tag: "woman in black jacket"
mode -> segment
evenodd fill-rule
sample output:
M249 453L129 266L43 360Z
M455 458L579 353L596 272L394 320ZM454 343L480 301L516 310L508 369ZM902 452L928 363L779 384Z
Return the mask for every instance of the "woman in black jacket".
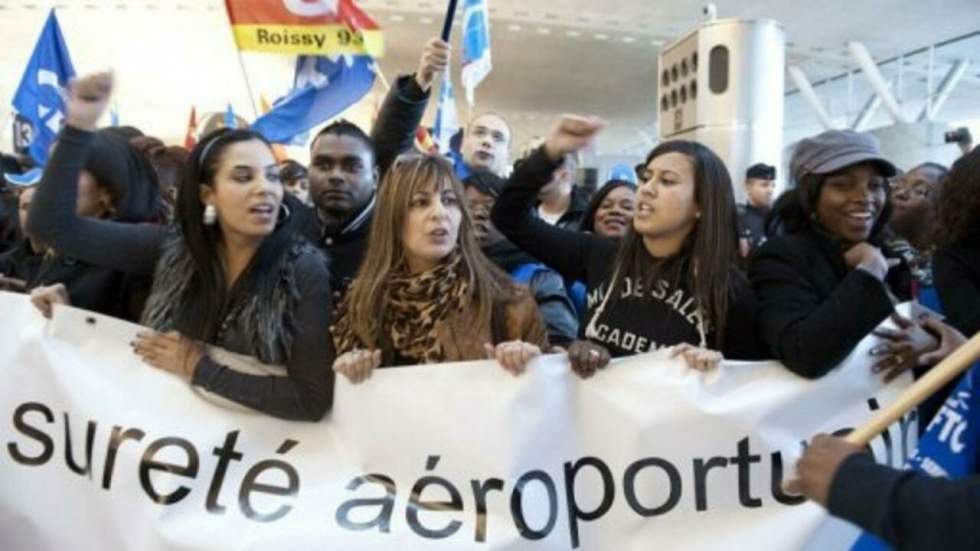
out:
M770 234L778 227L786 234L770 239L752 256L749 275L760 304L759 318L763 336L776 357L793 372L808 378L819 378L843 361L859 342L894 312L893 303L911 299L911 278L908 268L888 259L881 247L891 208L887 179L895 174L896 168L881 156L875 137L850 131L831 130L799 142L789 165L797 187L780 198L769 217ZM894 342L877 348L873 353L883 356L875 365L875 372L887 370L887 380L916 365L919 354L936 347L936 340L907 320L896 318L903 331L881 333Z
M956 161L948 178L942 186L937 205L937 237L941 244L934 258L934 277L944 312L948 317L949 323L965 334L972 335L980 330L980 147Z
M649 153L636 198L636 214L623 240L555 228L531 215L538 189L547 184L565 156L586 146L604 124L594 119L565 116L545 144L518 166L493 209L493 222L511 241L568 279L584 281L589 292L587 310L583 320L585 341L577 341L568 349L572 368L585 377L615 358L672 346L692 367L706 369L715 366L722 358L755 359L766 357L765 347L755 339L755 301L747 282L734 267L737 248L736 209L730 179L722 161L706 147L692 142L674 141L662 144Z
M328 336L330 304L329 276L324 258L295 233L292 218L282 204L284 192L270 145L258 134L245 130L220 130L204 137L192 153L178 195L174 224L168 227L90 219L76 216L78 174L95 139L95 124L106 108L112 85L111 75L103 73L78 80L72 85L65 128L35 196L28 221L28 232L55 248L91 264L140 275L153 275L153 287L141 320L155 331L144 332L134 345L135 353L152 366L169 371L204 389L245 406L286 419L318 420L331 408L333 393L333 373L325 367L333 363L333 348ZM238 370L243 363L252 371ZM224 351L244 356L237 359Z
M82 218L132 224L160 223L165 216L155 171L147 159L111 128L94 132L81 168L74 176L77 190L75 215ZM35 275L27 284L34 293L44 295L53 286L58 286L71 304L77 307L134 322L138 321L150 287L148 277L85 261L73 253L40 241L49 247ZM56 174L46 174L50 182Z

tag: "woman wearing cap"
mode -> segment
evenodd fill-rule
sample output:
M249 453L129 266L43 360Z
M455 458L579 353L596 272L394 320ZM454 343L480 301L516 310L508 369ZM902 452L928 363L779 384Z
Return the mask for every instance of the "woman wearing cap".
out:
M841 362L861 340L894 312L893 303L910 299L911 281L907 267L890 268L898 261L889 261L880 247L891 210L887 178L893 176L897 169L881 156L876 139L871 136L850 131L831 130L799 142L789 165L797 187L781 197L769 218L771 231L779 227L786 234L769 240L755 253L750 268L750 279L759 301L759 317L762 334L775 356L795 373L808 378L821 377ZM895 317L901 332L882 330L880 335L893 341L872 351L879 356L874 371L887 371L887 380L918 363L919 355L936 348L938 342L909 321Z
M283 190L270 144L252 131L223 129L205 136L192 151L178 196L173 225L130 224L79 217L76 212L78 176L96 141L95 124L106 108L112 87L112 76L104 72L78 80L71 85L65 129L47 167L30 212L28 230L44 242L95 265L153 278L153 284L141 322L154 330L142 332L133 344L135 354L153 367L173 373L197 387L255 410L286 419L318 420L331 408L333 393L333 373L326 368L334 359L329 337L330 305L329 276L324 258L295 233L293 217L282 206Z
M585 282L588 290L588 308L582 321L586 340L573 342L568 353L572 369L585 378L608 363L610 356L619 357L672 347L675 354L682 355L690 368L712 369L722 358L759 359L768 354L755 332L755 300L747 281L733 266L737 255L736 209L730 178L723 162L711 150L695 142L671 141L659 145L648 155L636 196L636 213L624 238L618 239L553 227L534 217L529 211L541 186L546 185L566 154L580 150L590 142L604 124L593 118L564 116L544 145L536 150L515 171L491 213L495 225L516 244L567 278Z

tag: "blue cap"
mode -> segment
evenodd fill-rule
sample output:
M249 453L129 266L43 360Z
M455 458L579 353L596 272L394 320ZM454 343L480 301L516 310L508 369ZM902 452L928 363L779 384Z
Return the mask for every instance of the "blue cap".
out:
M637 176L634 168L626 164L618 164L613 166L610 172L608 180L618 180L630 182L635 185L637 182Z
M5 180L11 185L19 187L27 187L35 185L39 182L43 173L43 168L33 168L21 174L7 173L3 174Z

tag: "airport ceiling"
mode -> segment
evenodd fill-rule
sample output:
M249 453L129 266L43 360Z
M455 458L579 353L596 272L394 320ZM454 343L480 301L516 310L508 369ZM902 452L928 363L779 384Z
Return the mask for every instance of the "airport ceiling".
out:
M602 2L579 0L489 0L494 70L477 92L477 111L494 110L509 117L520 143L546 131L555 115L564 112L594 113L612 122L599 147L605 153L640 151L656 133L657 57L660 48L689 33L703 21L702 3L652 0L609 0ZM847 41L861 41L879 62L919 52L881 67L886 77L892 80L901 101L926 96L930 45L937 45L933 59L935 86L958 58L973 62L945 108L952 117L980 117L980 12L976 0L824 0L820 2L790 0L734 0L716 2L718 18L768 18L781 22L787 34L787 63L800 66L834 114L851 116L870 93L858 72L850 79L839 77L857 69L846 48ZM9 44L0 50L0 100L8 103L48 6L59 6L71 49L76 39L87 42L87 51L98 52L103 40L106 60L119 60L121 44L110 37L142 25L147 45L192 42L200 47L214 41L227 50L231 35L221 27L223 2L216 0L84 0L42 1L0 0L0 34ZM390 81L398 73L414 70L422 44L440 30L447 0L359 0L358 4L377 19L385 31L387 52L380 66ZM217 63L203 53L178 62L151 60L138 70L158 71L161 66L180 67L182 71L219 73L236 69L233 63ZM787 126L813 125L816 121L787 79ZM241 91L225 91L222 86L242 87L242 78L211 78L208 91L220 99L241 97ZM262 71L280 65L282 75L290 75L291 60L259 62ZM180 29L165 39L152 40L153 30ZM132 53L140 53L140 44L131 44ZM89 59L104 59L92 52Z

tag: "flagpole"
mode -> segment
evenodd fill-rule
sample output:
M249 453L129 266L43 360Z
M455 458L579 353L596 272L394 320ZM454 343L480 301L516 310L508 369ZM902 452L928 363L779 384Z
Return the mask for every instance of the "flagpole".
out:
M449 42L453 20L454 20L457 4L457 0L449 0L449 3L442 31L441 38L444 42Z
M371 66L374 72L378 77L381 83L384 88L386 93L390 91L391 87L389 81L385 76L377 59L372 62Z
M255 96L247 73L241 51L239 50L237 55L240 63L240 66L249 96L250 102L253 112L253 120L258 118L259 116L258 110L256 106ZM236 49L237 51L237 44Z
M232 34L233 44L238 57L240 67L249 97L253 113L253 120L258 118L259 116L258 110L256 106L255 96L246 70L242 53L238 46L237 41L234 35L234 29L232 25L231 14L228 12L227 3L225 3L226 9L226 16L228 17L229 25L229 29Z

